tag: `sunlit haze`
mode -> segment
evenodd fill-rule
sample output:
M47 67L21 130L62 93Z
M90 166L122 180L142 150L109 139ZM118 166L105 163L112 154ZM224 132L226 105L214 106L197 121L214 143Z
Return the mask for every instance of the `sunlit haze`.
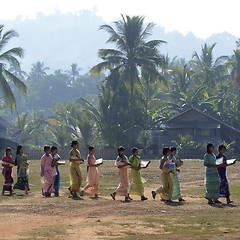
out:
M240 36L240 30L237 19L238 19L239 11L240 1L236 0L230 0L226 1L218 0L194 0L171 0L167 1L157 0L140 1L132 0L112 1L114 0L92 0L88 1L78 0L44 0L40 1L24 0L14 0L10 1L5 1L1 3L0 14L0 19L4 20L13 19L21 15L23 19L30 18L35 18L40 11L46 15L53 14L57 11L64 13L74 13L79 14L83 10L92 10L106 21L110 22L119 19L120 14L139 15L145 15L147 21L152 21L165 28L167 32L176 30L184 34L192 31L197 37L206 38L215 33L218 33L226 31L237 36Z

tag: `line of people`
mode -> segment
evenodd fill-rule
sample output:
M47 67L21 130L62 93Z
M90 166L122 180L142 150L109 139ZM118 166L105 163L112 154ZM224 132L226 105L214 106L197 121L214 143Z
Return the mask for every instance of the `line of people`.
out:
M120 184L114 192L110 194L114 201L116 196L116 195L125 196L125 201L132 201L130 194L140 196L142 201L147 200L147 199L144 195L144 185L143 185L146 181L141 175L141 169L146 167L141 167L141 159L138 153L138 149L134 147L132 150L132 156L130 156L129 161L125 154L125 150L123 147L119 147L118 150L119 155L116 160L116 164L118 165L119 171ZM174 200L184 201L185 200L181 197L180 186L177 174L180 170L178 168L183 165L183 162L175 157L176 153L176 147L169 148L163 148L163 157L160 162L160 166L163 186L156 190L157 191L152 191L152 196L154 200L158 193L161 197L162 201L170 202ZM128 168L131 168L130 177L131 175L131 184L129 188L130 183L128 177ZM120 165L121 162L125 164Z
M120 182L118 188L110 195L114 201L117 195L124 196L126 202L132 201L131 195L138 195L142 201L148 200L144 194L144 183L147 181L141 176L141 168L147 168L149 164L145 166L141 166L141 158L136 147L132 148L132 155L128 158L125 154L125 150L122 146L118 148L118 154L115 163L118 168L118 173ZM223 144L219 146L219 152L217 156L214 155L214 145L210 142L207 146L207 152L204 157L206 193L206 197L209 204L220 203L219 197L226 197L228 205L231 203L230 196L229 187L226 175L226 167L233 164L227 164L227 159L225 154L226 148ZM70 180L69 195L74 198L79 198L78 192L82 197L86 193L93 194L97 199L99 192L99 182L98 167L104 162L98 162L94 156L95 150L93 146L89 147L89 153L87 157L87 182L82 191L80 191L83 179L80 165L84 162L78 149L80 144L76 141L72 141L71 145L72 149L69 153L70 169ZM158 194L162 201L171 202L176 199L180 202L185 201L181 196L180 185L178 177L179 169L184 163L176 155L177 150L176 147L166 148L163 149L163 156L160 161L160 166L162 182L162 186L156 190L152 191L152 197L154 200ZM28 179L29 172L28 167L27 157L23 152L23 146L19 145L17 148L15 161L12 157L12 148L6 148L6 154L2 159L4 182L2 194L9 190L11 196L15 189L24 190L26 195L30 191ZM44 185L42 189L42 195L49 198L53 192L57 198L59 196L60 180L59 165L66 164L60 161L61 157L59 156L57 147L44 146L44 154L41 158L41 180ZM13 182L13 167L17 164L17 181L12 190ZM223 164L217 166L216 160L223 157ZM131 181L129 181L129 168L131 169L130 172Z
M144 195L144 184L146 181L141 175L141 169L149 166L141 167L141 160L137 148L132 148L132 156L128 159L125 153L124 147L119 147L118 152L118 156L116 160L116 165L119 170L120 183L116 190L109 195L115 200L116 195L125 196L125 201L132 201L130 194L140 196L142 201L147 200L147 199ZM87 157L88 170L87 177L87 183L81 192L80 190L83 179L80 166L84 161L81 157L80 151L78 150L79 144L77 141L72 141L71 145L72 149L69 153L70 169L70 183L69 192L71 197L79 198L78 194L79 192L82 197L85 193L94 194L97 199L99 191L99 182L98 167L103 163L96 163L96 159L94 155L95 150L94 147L89 147L89 153ZM18 145L17 149L15 161L13 160L11 147L6 149L6 154L2 160L4 180L5 178L2 195L8 190L12 195L13 175L13 169L14 165L18 165L17 173L18 179L13 188L14 189L24 190L27 195L29 190L28 176L29 174L28 168L27 157L23 152L23 147ZM57 147L44 146L44 154L41 158L41 180L44 185L42 189L42 195L49 198L53 192L57 198L59 196L60 180L59 165L63 165L60 162L61 157L59 156ZM161 191L157 190L155 195L153 191L154 200L157 193L162 194L162 200L168 201L178 199L182 201L177 174L174 169L166 170L169 167L167 162L174 162L174 166L181 167L182 161L179 165L175 156L176 152L176 148L166 149L163 150L164 156L161 161L161 166L163 178L163 187ZM131 168L131 186L129 179L128 168ZM175 173L171 176L176 176L176 178L173 177L169 178L170 173ZM172 197L172 190L176 190L175 191ZM170 154L171 160L167 159Z

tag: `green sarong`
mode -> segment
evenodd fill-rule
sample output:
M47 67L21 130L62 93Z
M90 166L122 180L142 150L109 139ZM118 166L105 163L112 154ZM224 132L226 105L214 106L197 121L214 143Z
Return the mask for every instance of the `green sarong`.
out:
M141 177L141 170L139 170L131 169L131 174L130 172L131 180L131 184L129 193L134 195L143 196L144 196L144 188L143 184L147 181L145 179ZM141 162L141 160L139 156L132 156L134 155L130 156L129 161L132 165L132 166L136 167L136 168L140 166Z
M177 170L175 174L171 174L171 176L173 184L173 191L171 199L173 200L177 200L181 198L180 184L179 182L178 175Z
M220 185L220 181L217 168L205 167L205 175L206 193L206 197L209 199L218 199L219 197ZM212 165L216 165L216 156L213 154L206 154L204 157L204 165L207 164Z

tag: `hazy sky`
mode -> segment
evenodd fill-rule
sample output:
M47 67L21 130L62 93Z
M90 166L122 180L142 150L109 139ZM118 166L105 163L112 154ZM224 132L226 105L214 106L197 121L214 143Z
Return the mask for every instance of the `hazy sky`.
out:
M239 14L240 0L157 0L76 0L9 0L7 1L2 1L0 11L0 19L13 19L17 16L21 15L25 18L35 18L38 12L42 12L46 14L52 14L57 10L63 13L78 13L82 10L93 10L106 21L110 22L119 19L121 13L132 15L145 15L147 21L152 21L161 26L165 27L167 31L177 30L186 35L190 30L198 37L205 38L215 33L226 31L240 37Z

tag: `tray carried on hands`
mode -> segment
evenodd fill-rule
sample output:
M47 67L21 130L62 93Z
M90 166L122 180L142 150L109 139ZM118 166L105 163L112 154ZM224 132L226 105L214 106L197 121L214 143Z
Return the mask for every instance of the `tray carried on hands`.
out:
M227 159L227 164L234 164L236 161L236 159L229 159L228 161Z
M216 160L216 165L223 165L224 164L223 161L223 157L220 158ZM236 159L230 159L226 161L226 164L230 165L228 164L234 164L236 161Z
M101 158L96 160L96 164L102 164L103 163L103 159Z
M58 163L60 165L65 165L67 163L65 161L61 160L59 160Z
M147 168L149 166L150 162L151 161L141 161L141 168Z

